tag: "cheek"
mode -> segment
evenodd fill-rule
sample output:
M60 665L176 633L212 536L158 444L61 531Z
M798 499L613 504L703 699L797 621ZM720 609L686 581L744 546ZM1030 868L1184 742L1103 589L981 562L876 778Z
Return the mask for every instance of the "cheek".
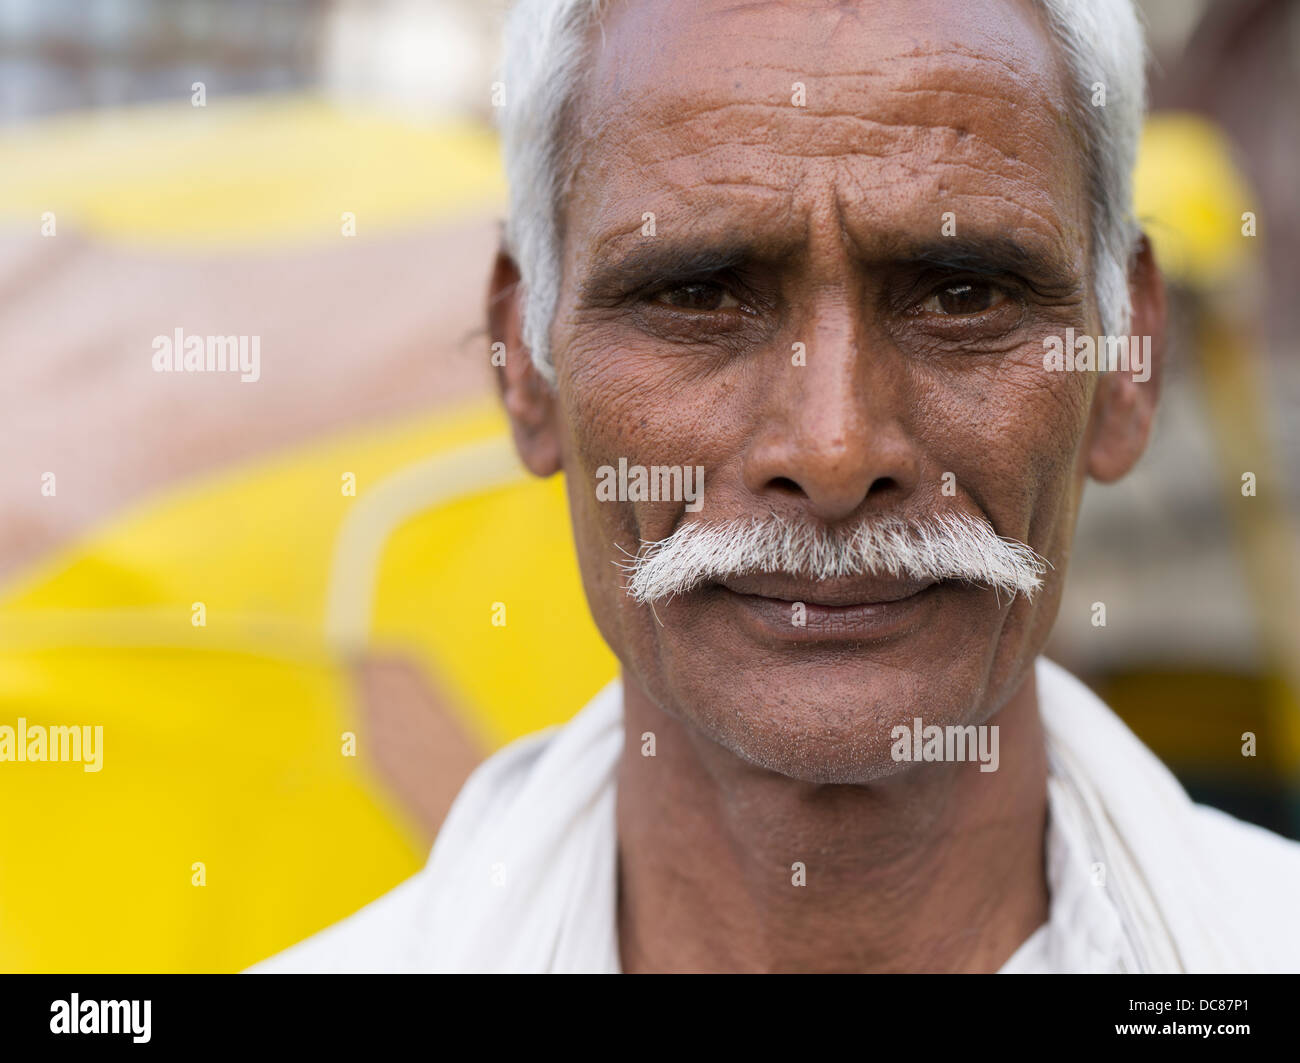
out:
M1019 598L997 609L997 619L971 622L973 637L968 646L973 659L983 646L990 706L1003 703L1029 663L1045 643L1056 615L1067 568L1079 487L1077 472L1089 416L1092 382L1087 374L1043 372L1041 357L1030 349L986 371L948 372L929 382L924 423L943 425L942 431L929 430L926 446L940 469L956 473L959 495L967 495L1003 534L1024 541L1050 562L1043 591L1032 600ZM984 598L984 608L993 608L993 599Z
M619 562L637 550L642 540L665 539L685 518L707 517L709 513L748 512L753 499L738 498L735 474L744 447L749 396L738 367L702 366L702 360L672 353L637 351L621 345L610 332L590 323L572 333L559 365L558 395L567 434L564 465L572 520L585 589L597 626L618 657L637 674L650 674L663 632L651 609L637 606L626 596ZM631 466L703 469L703 510L688 513L684 499L649 501L606 500L596 496L602 468L618 470L620 458Z
M917 409L931 459L956 476L958 493L968 495L1003 534L1023 539L1042 552L1056 548L1056 514L1071 491L1087 426L1091 385L1087 374L1045 372L1039 346L1031 343L992 366L953 371L949 368L928 370Z
M704 469L704 511L712 509L727 491L728 474L744 447L749 399L741 367L693 358L688 354L638 351L619 344L612 331L590 326L579 333L581 339L568 349L560 377L561 406L567 425L566 472L594 497L598 472L604 467L617 468L621 458L631 466ZM683 499L648 502L595 502L596 518L607 526L621 528L635 538L658 539L670 534L684 513ZM601 511L618 509L621 514L617 522L601 515Z
M624 593L622 571L617 565L637 550L642 540L663 539L673 530L685 507L681 501L643 502L597 496L597 484L616 478L621 459L628 466L701 465L695 389L675 389L649 360L630 357L599 327L582 327L560 333L557 391L565 433L564 466L571 518L585 590L598 627L620 659L638 658L637 645L644 642L650 611L638 608Z

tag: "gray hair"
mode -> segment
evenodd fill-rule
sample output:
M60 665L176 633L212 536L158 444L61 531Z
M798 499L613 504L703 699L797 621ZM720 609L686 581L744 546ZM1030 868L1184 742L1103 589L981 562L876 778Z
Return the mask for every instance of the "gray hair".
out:
M540 373L552 384L556 381L548 336L558 300L562 265L561 207L571 178L572 146L566 143L566 126L583 70L588 36L607 8L610 0L517 0L506 21L501 79L508 94L499 120L510 199L504 242L520 269L523 288L523 338ZM1092 213L1092 267L1094 291L1104 335L1127 335L1131 317L1127 269L1140 231L1132 215L1132 174L1145 106L1145 40L1131 0L1035 0L1064 58L1075 91L1070 106L1089 163L1088 182Z
M847 530L833 530L793 523L778 516L682 524L664 540L643 543L636 556L619 564L626 576L626 591L637 603L653 603L686 593L704 584L755 573L790 573L817 581L879 574L936 581L961 580L1032 598L1039 589L1049 563L1025 543L999 536L988 522L970 514L955 512L915 521L892 516L865 518Z

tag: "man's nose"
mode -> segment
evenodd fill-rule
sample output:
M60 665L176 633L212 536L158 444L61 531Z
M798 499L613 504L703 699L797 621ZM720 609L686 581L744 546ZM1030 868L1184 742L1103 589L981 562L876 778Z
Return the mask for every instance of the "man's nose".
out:
M806 345L805 365L772 363L767 394L756 433L746 455L744 477L747 488L761 498L796 499L810 515L828 523L849 519L864 512L897 509L918 487L921 463L916 441L911 437L907 408L911 401L908 370L896 351L863 340L849 313L842 311L820 319L813 342Z

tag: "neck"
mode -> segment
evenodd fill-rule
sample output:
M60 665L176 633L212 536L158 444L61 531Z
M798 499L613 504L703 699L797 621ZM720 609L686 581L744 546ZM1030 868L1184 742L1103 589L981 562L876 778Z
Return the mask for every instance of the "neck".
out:
M1000 726L1001 769L982 774L977 763L918 763L882 782L865 785L818 785L795 780L749 765L655 705L635 684L625 681L625 745L618 771L619 890L618 924L623 971L630 973L666 971L854 971L995 972L1047 917L1049 899L1044 868L1046 761L1032 666L1022 686L987 723ZM655 758L641 756L641 736L646 730L657 733Z

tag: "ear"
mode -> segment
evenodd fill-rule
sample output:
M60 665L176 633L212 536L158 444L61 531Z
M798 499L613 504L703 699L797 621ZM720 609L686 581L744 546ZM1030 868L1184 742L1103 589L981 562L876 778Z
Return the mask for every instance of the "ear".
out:
M519 268L507 252L501 248L495 259L488 292L487 313L490 342L504 344L504 364L495 367L498 389L511 422L514 442L522 461L536 476L547 477L559 471L562 461L559 426L559 410L553 390L537 370L522 337L522 300Z
M1135 373L1121 370L1100 373L1086 448L1086 466L1089 476L1101 482L1113 482L1128 473L1144 451L1148 442L1158 398L1165 351L1166 306L1164 284L1148 238L1143 234L1130 263L1129 285L1133 311L1130 333L1142 343L1148 335L1151 339L1151 358L1139 376L1148 376L1145 380L1134 380Z

